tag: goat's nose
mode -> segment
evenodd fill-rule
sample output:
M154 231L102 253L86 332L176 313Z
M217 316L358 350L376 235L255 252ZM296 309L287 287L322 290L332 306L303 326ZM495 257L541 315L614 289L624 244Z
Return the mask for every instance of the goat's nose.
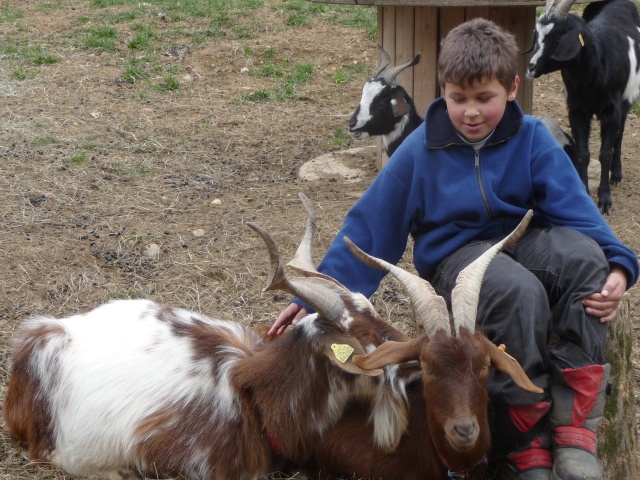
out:
M468 439L474 436L475 430L475 426L474 422L468 421L470 422L459 423L454 427L456 432L461 438Z

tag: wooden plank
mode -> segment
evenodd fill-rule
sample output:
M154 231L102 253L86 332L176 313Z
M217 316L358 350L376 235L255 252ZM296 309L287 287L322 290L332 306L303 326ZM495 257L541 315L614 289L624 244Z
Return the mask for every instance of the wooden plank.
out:
M521 51L525 50L528 41L530 41L531 34L535 20L535 7L517 7L505 8L491 7L489 19L513 34L520 50ZM532 82L526 81L525 76L528 63L528 57L523 56L519 56L518 59L517 71L521 78L521 81L517 96L517 100L526 113L531 113L532 109Z
M421 60L419 64L413 67L414 80L413 97L418 113L423 117L429 104L436 98L438 90L435 65L437 61L438 45L438 9L434 7L417 7L415 10L415 50L421 52Z
M465 20L469 20L475 18L482 18L489 19L490 11L490 6L474 6L472 7L467 7L465 10L466 15L465 16Z
M391 6L385 6L383 10L383 15L382 22L383 26L381 46L388 54L392 61L395 57L396 47L396 9L399 7Z
M446 8L440 9L439 32L440 41L446 37L450 30L459 25L465 21L465 7L453 7L451 8Z
M413 7L396 7L396 48L394 65L401 65L412 60L416 52L414 44L415 32L414 33L415 23L414 17L415 13ZM396 81L400 84L411 94L414 89L414 74L412 69L406 69L397 76Z

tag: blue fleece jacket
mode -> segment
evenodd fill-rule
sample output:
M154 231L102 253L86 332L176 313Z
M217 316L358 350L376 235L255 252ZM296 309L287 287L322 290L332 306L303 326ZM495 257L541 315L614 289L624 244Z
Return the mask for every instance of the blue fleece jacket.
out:
M529 208L535 210L531 226L540 227L562 226L576 230L595 240L601 247L610 263L622 266L627 272L628 288L638 279L639 267L635 253L617 239L586 191L571 161L543 124L535 117L524 115L516 102L508 102L505 114L484 146L477 152L459 137L448 118L444 98L439 98L432 103L427 111L425 122L402 143L366 191L348 213L342 227L317 269L338 280L349 289L369 297L375 292L385 273L364 265L351 254L342 239L345 235L366 252L394 264L400 260L406 248L409 235L414 239L414 265L420 276L429 279L442 259L474 239L489 239L506 235L519 223Z

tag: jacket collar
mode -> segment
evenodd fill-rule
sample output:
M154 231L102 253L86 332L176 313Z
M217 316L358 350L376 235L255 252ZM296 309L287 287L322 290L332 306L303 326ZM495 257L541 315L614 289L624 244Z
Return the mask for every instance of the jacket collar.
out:
M426 125L426 133L425 138L427 147L436 149L456 145L469 145L465 141L460 138L449 119L444 98L440 97L433 102L428 108L425 121ZM504 115L484 147L495 145L503 142L511 138L517 134L522 125L524 115L520 107L515 100L507 102Z

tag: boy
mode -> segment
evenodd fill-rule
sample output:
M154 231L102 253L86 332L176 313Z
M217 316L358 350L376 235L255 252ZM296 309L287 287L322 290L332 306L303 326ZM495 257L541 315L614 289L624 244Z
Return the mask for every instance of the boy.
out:
M615 237L584 188L568 157L539 120L523 114L515 99L519 82L516 70L518 50L513 36L486 20L477 18L454 28L444 40L438 62L438 76L443 95L429 106L424 123L403 143L348 214L341 229L318 269L351 289L369 296L375 292L384 274L361 264L347 249L342 238L348 235L356 245L375 256L396 264L403 254L410 234L414 241L414 264L420 276L427 279L448 302L458 272L499 239L511 231L530 207L535 211L531 227L515 247L495 257L483 279L477 322L491 341L506 344L535 384L546 390L544 395L527 394L497 372L488 384L494 412L494 443L505 455L508 478L527 480L600 479L595 433L603 411L609 368L604 359L607 323L614 320L623 293L637 280L639 267L636 255ZM279 333L310 310L295 298L273 325L269 333ZM547 351L552 330L560 340Z

